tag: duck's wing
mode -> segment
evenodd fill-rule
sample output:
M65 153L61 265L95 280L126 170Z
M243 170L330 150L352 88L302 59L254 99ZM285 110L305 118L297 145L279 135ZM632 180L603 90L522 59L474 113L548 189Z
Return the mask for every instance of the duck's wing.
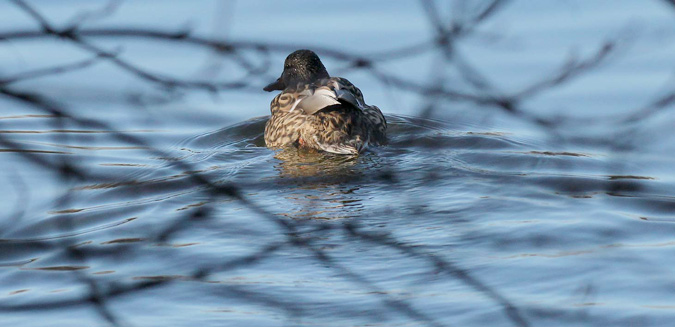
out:
M306 89L298 95L298 98L290 110L301 110L307 114L311 115L323 109L340 103L336 91L328 86L320 86L315 88L311 87Z
M386 135L387 123L385 118L380 109L374 105L366 105L362 92L345 78L332 78L337 85L336 87L339 100L345 101L350 103L363 112L364 122L364 129L368 137L368 141L365 142L366 146L370 142L381 144L386 141Z
M347 103L360 110L366 110L369 106L365 104L361 91L346 79L338 77L324 79L312 84L299 84L291 88L288 88L274 98L271 104L271 110L273 114L279 112L292 112L299 109L309 115L313 114L327 107L343 103Z
M337 77L329 78L327 83L334 91L338 100L349 103L355 107L362 110L366 110L368 107L365 102L362 93L359 88L355 86L345 78Z
M362 129L358 123L346 115L335 115L332 113L325 113L321 110L318 115L309 116L308 124L300 131L303 142L308 146L320 149L327 152L338 154L357 154L364 150L368 142L361 133L355 134L349 132Z
M310 115L324 108L340 103L336 92L330 87L326 85L304 84L300 84L295 88L285 90L273 99L270 106L272 114L289 113L297 110Z

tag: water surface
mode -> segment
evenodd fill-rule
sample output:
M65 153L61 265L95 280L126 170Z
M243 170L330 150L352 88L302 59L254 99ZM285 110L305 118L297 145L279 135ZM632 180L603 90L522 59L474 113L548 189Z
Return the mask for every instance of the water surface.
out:
M670 92L675 11L664 2L597 1L530 2L513 0L482 26L479 34L459 43L459 52L502 94L517 92L564 67L565 60L585 58L608 42L619 49L594 70L519 102L525 115L481 103L438 98L386 84L370 70L353 70L348 61L327 54L327 68L350 79L364 91L367 101L382 107L389 123L389 143L356 157L332 155L304 149L267 150L262 135L272 95L258 89L279 73L285 52L274 49L269 70L252 77L252 86L213 94L192 89L170 92L103 62L83 71L10 84L7 89L40 92L76 116L104 122L106 126L78 123L3 96L0 119L0 146L4 218L0 219L0 324L18 326L90 326L94 325L183 326L669 326L675 317L673 280L675 239L675 139L671 136L675 117L671 108L650 111L649 104ZM215 37L370 54L433 40L433 29L420 4L379 2L334 6L298 4L294 2L165 4L150 1L122 5L114 15L91 26L145 26L174 29L176 21L193 21L194 32ZM242 73L230 62L217 69L205 64L213 54L168 43L109 38L95 41L101 46L123 45L123 55L154 71L201 78L216 70L219 77ZM59 40L0 42L0 73L7 76L88 56ZM471 86L439 50L378 64L378 69L420 84L431 81L480 95L482 91ZM55 21L65 21L86 3L35 1L35 6ZM17 8L5 3L0 11L17 13L0 25L2 31L35 27ZM462 7L438 2L439 16L449 18ZM260 23L260 17L277 17L276 28ZM341 29L325 23L340 20ZM555 124L536 122L541 117Z

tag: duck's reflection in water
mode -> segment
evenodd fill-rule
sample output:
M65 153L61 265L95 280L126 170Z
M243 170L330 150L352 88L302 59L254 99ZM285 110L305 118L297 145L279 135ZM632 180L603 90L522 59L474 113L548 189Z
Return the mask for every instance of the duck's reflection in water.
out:
M329 219L352 218L360 215L364 208L362 199L364 195L361 191L361 183L368 168L374 164L373 160L367 158L369 154L358 156L349 156L329 154L310 149L299 149L290 147L280 150L274 157L280 161L274 167L279 172L280 182L286 185L287 192L283 196L287 205L280 214L296 219Z

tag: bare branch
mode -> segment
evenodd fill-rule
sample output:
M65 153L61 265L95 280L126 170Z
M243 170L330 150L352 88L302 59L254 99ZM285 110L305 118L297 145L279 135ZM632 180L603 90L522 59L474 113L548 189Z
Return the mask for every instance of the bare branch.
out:
M23 72L16 75L0 79L0 86L3 86L27 80L44 77L57 75L87 68L101 61L101 56L96 55L94 57L70 64L66 64L48 68L39 69L32 71Z

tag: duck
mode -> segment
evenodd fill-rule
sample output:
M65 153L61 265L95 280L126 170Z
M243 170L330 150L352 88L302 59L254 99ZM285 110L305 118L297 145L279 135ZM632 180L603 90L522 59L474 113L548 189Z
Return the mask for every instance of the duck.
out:
M371 146L383 145L386 141L387 121L378 106L366 104L361 90L343 77L331 77L317 54L310 50L303 49L292 52L285 60L282 74L278 79L262 89L267 92L282 91L272 99L270 106L271 115L265 126L264 138L267 148L280 148L291 146L310 148L335 154L358 155Z

